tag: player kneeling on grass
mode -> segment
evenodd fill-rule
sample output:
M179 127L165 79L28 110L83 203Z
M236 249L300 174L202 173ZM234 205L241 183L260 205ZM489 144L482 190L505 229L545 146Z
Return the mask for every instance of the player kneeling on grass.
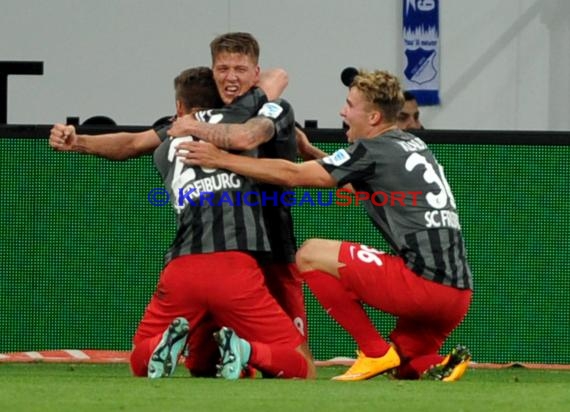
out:
M389 371L399 379L427 378L448 381L458 380L465 371L471 356L466 348L459 346L445 357L438 353L447 337L461 322L468 311L472 295L472 274L466 259L466 253L454 199L441 167L425 143L420 138L397 128L397 115L403 104L404 98L398 78L385 71L359 71L350 83L348 96L340 114L348 127L346 132L350 146L320 160L298 163L281 160L246 158L221 151L212 145L187 142L180 147L188 151L180 155L186 163L206 167L221 167L263 182L289 186L340 187L351 183L356 193L369 195L364 203L368 216L393 249L392 255L361 244L321 239L309 239L297 252L296 261L302 277L330 316L349 332L359 346L358 358L349 370L333 379L340 381L365 380ZM390 335L391 344L381 336L363 309L363 303L397 318L396 326ZM415 197L405 204L374 201L373 194L378 193L417 193Z
M90 153L114 159L134 157L155 148L154 161L168 191L177 215L176 237L166 255L166 263L155 291L134 336L131 357L131 369L136 376L158 378L171 377L186 346L189 350L188 366L192 373L201 376L216 375L216 363L221 359L218 375L228 379L237 379L245 366L250 365L270 376L289 378L314 378L316 373L312 358L306 347L305 340L289 317L270 294L264 282L264 276L254 256L271 253L270 246L262 219L263 213L259 204L245 204L235 207L242 192L256 192L256 184L249 179L220 169L214 170L184 165L174 154L181 141L194 140L191 136L173 139L166 134L167 126L138 135L128 134L77 137L73 126L55 125L50 134L50 144L57 150ZM179 98L177 89L177 115L191 114L206 120L241 123L256 115L268 100L263 92L255 87L241 95L229 106L215 110L199 110L199 108L219 107L220 100L210 68L194 68L185 71L174 84L183 83L183 98ZM177 197L179 190L205 179L233 182L231 186L217 192L217 196L228 196L230 201L217 206L180 204Z
M155 164L162 177L178 216L176 237L166 255L166 265L161 273L157 288L145 312L134 337L134 347L131 357L131 366L135 375L156 378L171 376L187 342L190 360L186 364L192 373L199 376L209 376L217 361L221 357L218 375L227 379L237 379L248 364L267 374L287 378L314 378L316 373L312 358L306 349L305 340L290 318L271 295L265 284L263 273L255 257L271 252L263 221L262 204L254 203L236 205L242 192L256 192L256 185L251 179L220 169L209 169L186 165L174 154L184 141L193 141L192 137L170 138L164 129L159 133L162 142L154 153ZM256 88L247 91L229 106L219 109L199 112L196 117L225 122L246 120L258 113L267 100ZM180 202L177 196L180 188L198 187L199 182L209 180L233 183L219 188L213 188L215 199L226 198L229 202ZM199 86L202 80L217 93L210 73L199 72L196 79L198 92L191 95L195 100L206 94ZM210 107L210 101L198 102L191 107ZM267 118L273 128L274 118ZM184 107L186 114L195 112Z

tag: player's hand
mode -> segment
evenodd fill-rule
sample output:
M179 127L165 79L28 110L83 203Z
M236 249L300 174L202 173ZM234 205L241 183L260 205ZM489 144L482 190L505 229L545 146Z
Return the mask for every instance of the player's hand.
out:
M77 136L76 134L75 127L71 125L55 124L50 131L49 141L49 145L54 149L60 151L72 151L73 147L77 140Z
M261 71L258 81L256 85L262 89L270 101L279 98L282 94L287 86L289 81L288 73L284 69L280 68L275 68L271 69L266 69Z
M176 118L172 123L171 127L167 130L168 136L179 137L187 136L192 134L192 125L198 122L193 115L186 115Z
M197 165L208 168L219 168L221 160L225 152L217 148L217 147L210 143L202 141L192 141L190 142L183 142L177 145L176 155L181 159L183 163L190 165Z

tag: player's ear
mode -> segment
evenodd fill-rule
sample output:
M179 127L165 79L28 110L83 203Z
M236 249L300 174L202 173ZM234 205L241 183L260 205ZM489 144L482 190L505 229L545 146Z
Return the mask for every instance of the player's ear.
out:
M372 110L369 114L369 121L371 125L376 125L380 124L383 119L383 115L381 111L379 110Z
M176 113L177 117L182 117L185 113L184 109L184 105L182 104L181 100L176 100Z

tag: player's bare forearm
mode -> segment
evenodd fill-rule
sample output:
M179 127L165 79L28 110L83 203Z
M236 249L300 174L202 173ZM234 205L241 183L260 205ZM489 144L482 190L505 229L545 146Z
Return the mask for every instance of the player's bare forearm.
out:
M328 154L311 144L305 132L298 127L296 127L295 130L297 147L299 155L304 161L319 159L328 156Z
M219 162L220 167L231 170L236 173L250 177L257 181L290 187L297 187L301 186L312 187L336 187L336 182L332 177L320 164L315 161L311 161L302 163L295 163L281 159L262 159L236 155L235 154L223 153Z
M257 86L261 88L264 92L266 96L269 101L274 100L281 96L281 95L287 86L289 81L288 73L284 69L280 68L274 68L272 69L263 70L260 74L259 80Z
M123 160L139 156L151 152L160 144L160 140L156 132L152 129L136 133L121 132L98 135L77 134L75 126L55 123L50 131L49 144L54 150L66 152L74 152L99 156L112 160Z
M250 177L257 181L275 184L281 186L294 187L298 183L295 177L297 174L297 164L281 159L261 159L227 153L223 153L218 161L219 167L228 169L238 174Z
M250 150L271 139L274 133L274 126L272 121L264 117L255 117L242 124L212 124L197 122L192 125L191 135L203 140L211 143L220 148L228 150Z
M302 159L306 161L318 159L328 156L328 154L316 147L311 144L307 145L309 146L298 147L299 155Z
M160 140L153 130L139 133L132 133L122 132L99 135L77 135L77 139L71 148L72 151L80 153L89 154L105 158L111 160L125 160L151 153L160 144Z
M184 142L179 145L179 151L177 155L182 158L184 163L212 168L225 168L241 175L247 176L259 181L289 187L303 186L324 187L334 187L336 183L320 164L314 161L299 164L281 159L261 159L227 153L210 144L199 142Z

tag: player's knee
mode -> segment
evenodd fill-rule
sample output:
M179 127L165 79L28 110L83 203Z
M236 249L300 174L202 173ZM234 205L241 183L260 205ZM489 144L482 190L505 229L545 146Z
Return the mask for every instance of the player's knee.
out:
M341 242L335 240L319 239L309 239L300 247L296 255L296 263L300 272L305 272L313 270L321 270L329 273L334 274L338 266L338 258L341 245Z
M296 263L299 271L302 272L307 271L313 269L314 258L318 247L320 242L319 239L309 239L304 242L298 250L296 254Z

